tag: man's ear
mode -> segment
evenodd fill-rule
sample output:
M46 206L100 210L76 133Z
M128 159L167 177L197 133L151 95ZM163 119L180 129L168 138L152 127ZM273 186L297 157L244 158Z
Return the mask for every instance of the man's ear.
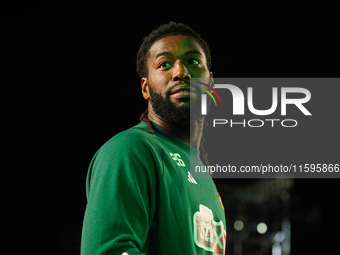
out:
M214 73L210 72L210 80L209 85L214 88L215 86L215 84L213 78L213 74Z
M150 97L149 89L148 84L147 78L143 77L141 80L141 87L143 96L145 100L148 100Z

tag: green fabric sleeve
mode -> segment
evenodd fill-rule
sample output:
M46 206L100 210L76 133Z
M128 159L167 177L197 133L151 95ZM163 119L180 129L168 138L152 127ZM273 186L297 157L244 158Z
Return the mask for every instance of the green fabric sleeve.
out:
M84 218L81 246L81 255L116 255L126 253L130 255L140 254L148 236L148 232L153 218L155 205L155 169L154 160L150 151L143 141L139 141L138 134L130 135L121 134L113 138L104 145L96 154L91 163L87 179L87 205Z

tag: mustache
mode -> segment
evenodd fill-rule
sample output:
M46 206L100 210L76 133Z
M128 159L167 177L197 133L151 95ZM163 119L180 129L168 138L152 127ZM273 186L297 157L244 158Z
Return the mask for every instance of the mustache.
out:
M167 94L171 94L171 89L172 91L175 87L180 86L185 86L183 85L187 86L190 86L190 82L185 82L182 81L178 82L167 89L166 92Z
M190 81L182 81L178 82L167 89L166 92L167 95L171 95L171 92L175 87L180 86L187 86L189 87L197 90L198 87L200 87L200 84L194 83L191 84Z

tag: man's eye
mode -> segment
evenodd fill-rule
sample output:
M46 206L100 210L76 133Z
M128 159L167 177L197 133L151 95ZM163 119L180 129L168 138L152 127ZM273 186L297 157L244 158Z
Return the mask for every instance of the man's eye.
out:
M189 64L195 65L199 65L200 63L200 61L196 59L190 59L189 62Z
M171 67L171 64L167 62L163 62L161 63L160 63L159 67L167 68Z

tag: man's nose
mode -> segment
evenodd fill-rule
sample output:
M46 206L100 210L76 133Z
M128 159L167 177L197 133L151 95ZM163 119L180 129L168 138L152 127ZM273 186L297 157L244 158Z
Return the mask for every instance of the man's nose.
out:
M189 79L190 81L191 76L186 66L179 60L175 63L173 70L174 70L173 75L173 81L181 80L185 79Z

